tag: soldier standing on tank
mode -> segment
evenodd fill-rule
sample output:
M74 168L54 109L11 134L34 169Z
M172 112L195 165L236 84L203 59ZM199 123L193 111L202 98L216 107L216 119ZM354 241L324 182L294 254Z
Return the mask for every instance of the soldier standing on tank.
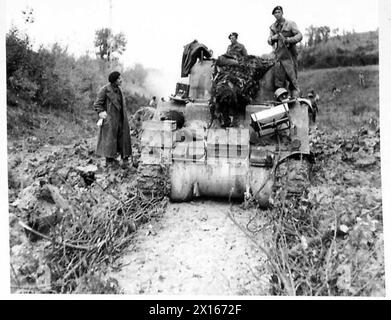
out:
M303 37L301 32L299 31L295 22L287 20L283 17L283 9L281 6L277 6L273 9L272 13L277 20L270 27L270 35L268 39L268 43L273 46L276 57L276 62L274 69L275 87L278 88L285 87L287 81L289 84L289 89L291 92L291 96L296 98L299 97L299 88L297 76L297 71L298 67L297 58L298 54L296 44L301 41Z
M125 109L125 101L121 87L122 81L121 74L117 71L112 71L108 77L109 83L104 86L100 89L96 100L94 104L94 108L98 113L100 119L100 128L97 147L97 154L106 157L106 166L111 167L115 167L118 163L116 159L119 152L122 160L122 167L125 168L128 166L128 160L129 156L132 157L132 151L129 125Z
M234 32L232 32L229 36L228 38L230 39L231 43L228 47L226 52L226 56L227 55L234 57L236 59L243 57L248 55L245 46L237 41L238 35L238 33Z

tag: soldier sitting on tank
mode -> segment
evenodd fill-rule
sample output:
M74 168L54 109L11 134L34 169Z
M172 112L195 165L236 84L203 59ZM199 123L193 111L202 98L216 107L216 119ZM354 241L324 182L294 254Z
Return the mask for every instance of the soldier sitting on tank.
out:
M231 40L231 44L229 45L225 54L219 56L216 62L216 65L238 65L240 59L243 57L248 55L247 51L244 45L240 43L237 41L238 35L238 33L234 32L233 32L227 37Z
M226 53L226 55L234 57L235 59L239 59L244 56L246 56L248 55L245 46L237 41L238 35L238 33L234 32L232 32L229 36L228 38L230 39L231 43L228 47Z

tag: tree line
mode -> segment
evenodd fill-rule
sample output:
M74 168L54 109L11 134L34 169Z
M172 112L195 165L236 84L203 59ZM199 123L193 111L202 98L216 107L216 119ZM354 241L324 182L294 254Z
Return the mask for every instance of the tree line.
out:
M304 34L306 41L299 45L299 55L298 60L299 64L299 68L304 69L329 68L334 67L371 65L378 64L379 59L378 30L374 31L359 33L352 31L344 31L340 32L339 28L333 29L327 26L321 26L317 27L312 25L305 29Z
M126 39L123 33L115 34L107 27L96 31L94 44L97 50L96 57L92 57L87 53L77 58L68 52L67 49L56 43L47 48L42 45L35 51L32 46L32 41L28 34L14 26L6 33L6 67L7 103L9 107L22 107L29 111L45 110L63 110L67 112L80 114L87 109L92 109L92 105L99 87L107 82L107 76L113 69L121 71L124 79L124 92L127 109L131 112L148 103L149 97L148 88L145 87L145 82L148 72L141 64L136 64L131 68L126 68L118 61L118 57L126 50ZM31 13L26 18L30 24L34 22Z

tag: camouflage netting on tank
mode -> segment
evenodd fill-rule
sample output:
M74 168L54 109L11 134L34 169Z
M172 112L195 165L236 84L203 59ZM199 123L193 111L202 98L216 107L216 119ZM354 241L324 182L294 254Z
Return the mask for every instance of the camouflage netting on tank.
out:
M250 55L237 60L229 59L225 56L220 56L216 61L214 65L214 72L212 82L212 90L210 104L212 114L224 112L226 110L240 111L255 98L259 88L259 81L262 77L274 64L274 60L263 58L256 56Z

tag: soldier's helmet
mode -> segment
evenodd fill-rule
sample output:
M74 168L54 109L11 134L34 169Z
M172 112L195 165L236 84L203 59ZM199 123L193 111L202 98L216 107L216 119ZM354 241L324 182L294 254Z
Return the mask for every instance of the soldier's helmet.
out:
M276 99L278 100L280 97L282 95L286 93L289 94L289 92L284 88L278 88L275 92L274 94Z

